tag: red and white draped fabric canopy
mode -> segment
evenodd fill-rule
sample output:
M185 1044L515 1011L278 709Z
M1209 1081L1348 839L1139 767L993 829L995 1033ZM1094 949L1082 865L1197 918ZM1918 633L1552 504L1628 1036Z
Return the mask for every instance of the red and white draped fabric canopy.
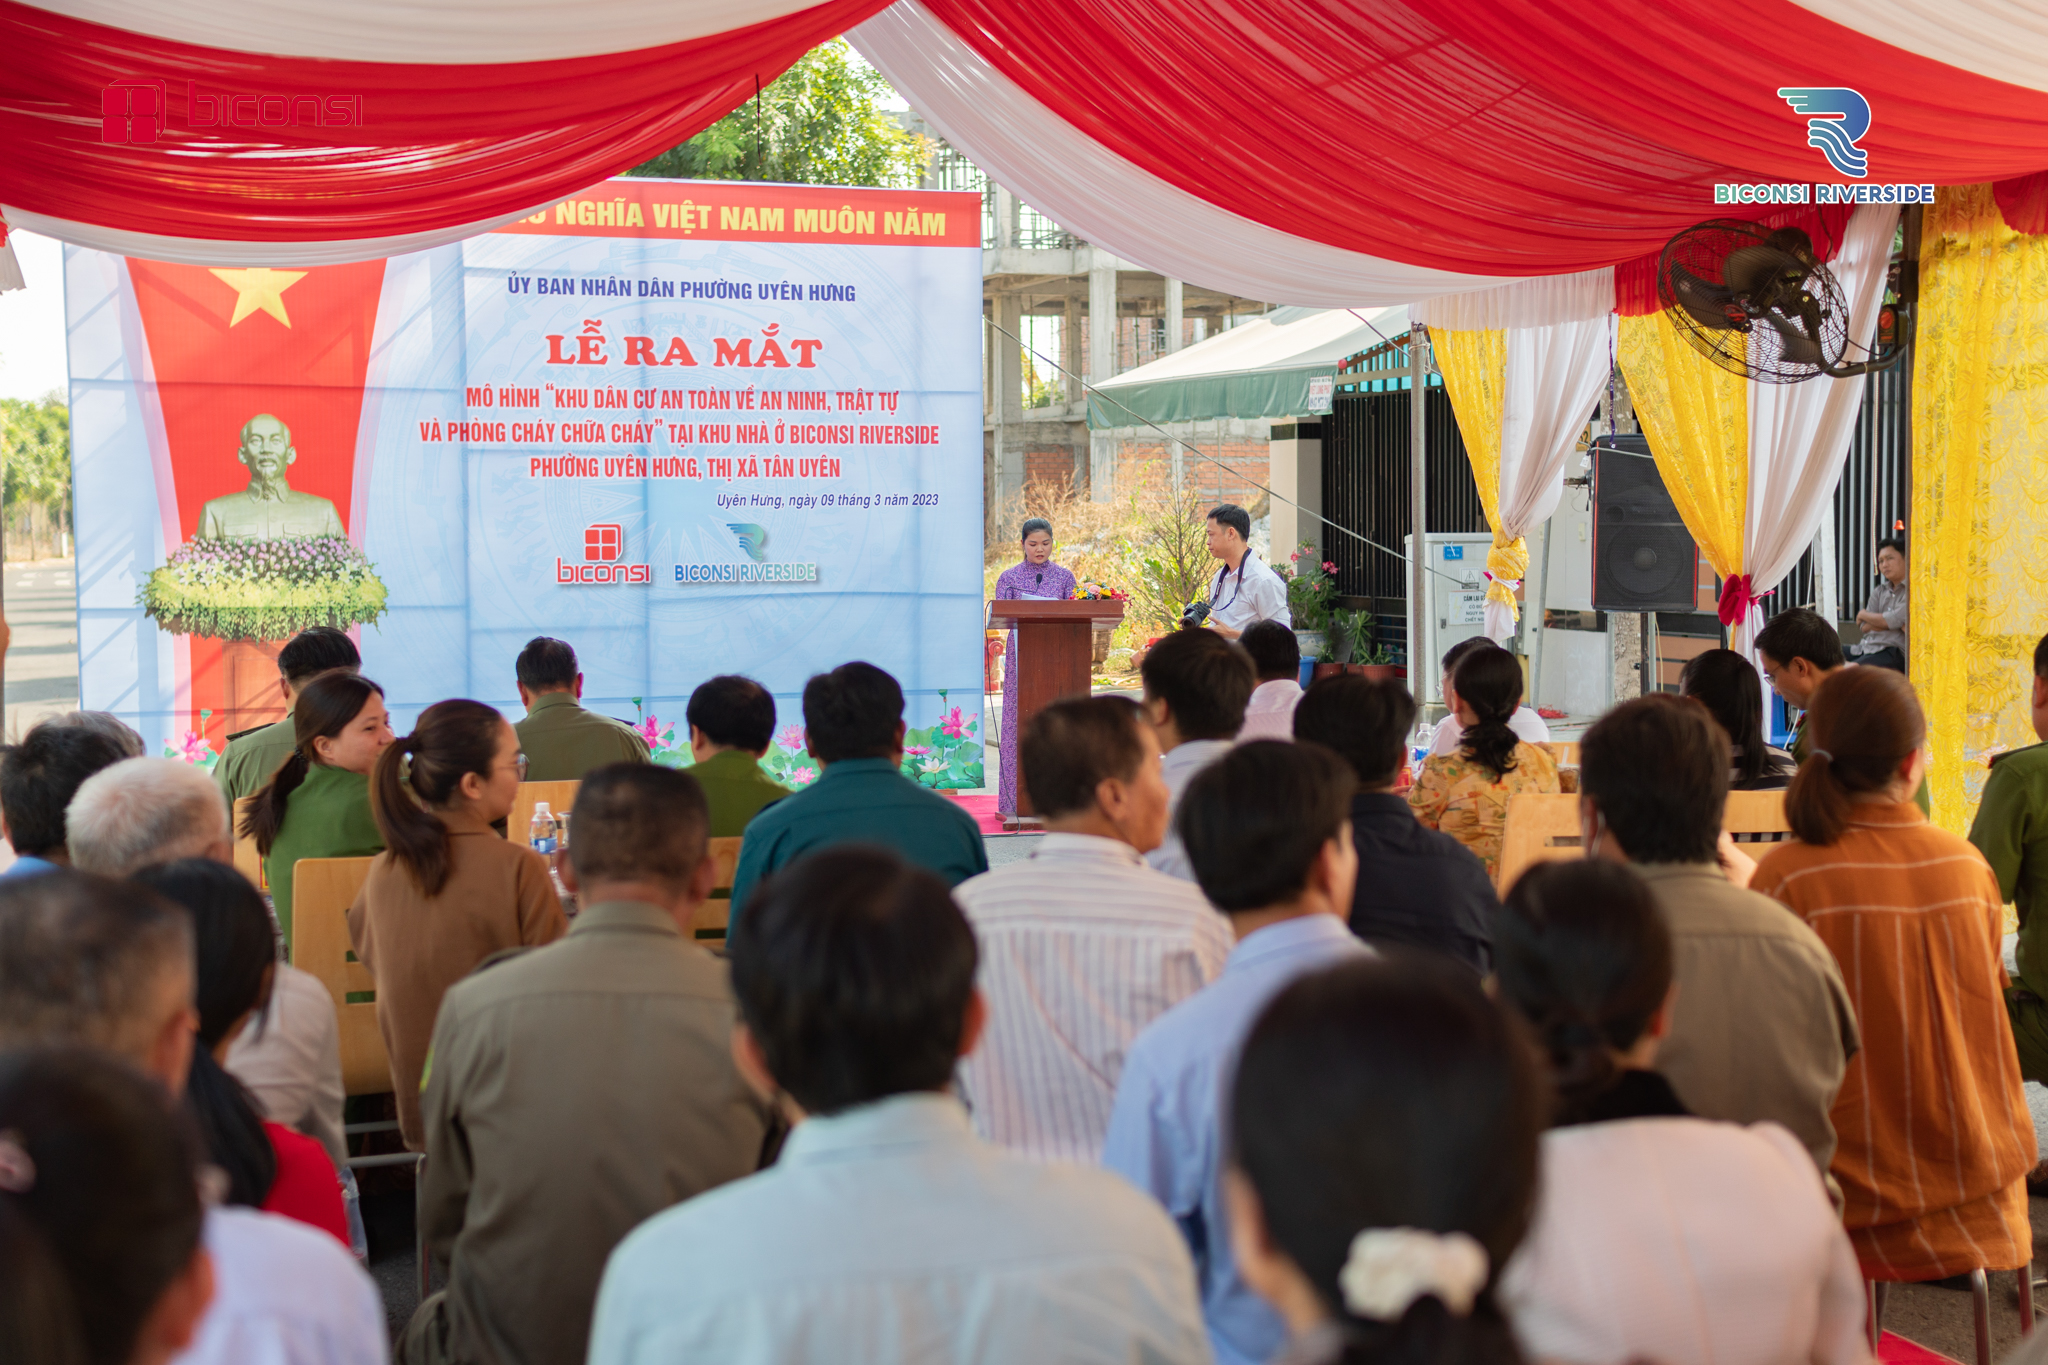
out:
M1281 302L1379 304L1411 301L1634 262L1713 209L1714 183L1839 182L1779 88L1853 86L1868 102L1870 183L1959 183L2009 179L2048 169L2048 14L2004 0L1040 0L584 0L567 8L550 0L0 0L0 206L9 224L131 254L207 264L288 265L377 257L469 235L567 196L678 142L722 116L810 47L843 31L959 150L1069 229L1121 256L1184 279ZM1540 291L1507 299L1515 314L1542 308Z

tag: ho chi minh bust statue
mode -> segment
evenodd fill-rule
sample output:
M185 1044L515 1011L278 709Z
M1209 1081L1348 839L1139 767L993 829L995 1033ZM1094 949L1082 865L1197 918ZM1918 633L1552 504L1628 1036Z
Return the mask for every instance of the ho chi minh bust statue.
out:
M341 537L346 534L331 500L289 488L284 471L297 458L288 427L269 413L252 416L241 429L238 460L251 471L246 490L207 501L203 507L195 539L215 541L240 541L288 538Z

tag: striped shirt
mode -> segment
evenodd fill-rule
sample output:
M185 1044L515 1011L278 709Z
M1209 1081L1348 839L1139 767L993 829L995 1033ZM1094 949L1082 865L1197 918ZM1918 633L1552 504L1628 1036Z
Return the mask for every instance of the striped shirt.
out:
M1861 1028L1862 1048L1851 1060L1831 1112L1839 1143L1831 1166L1844 1194L1844 1219L1867 1277L1889 1281L1940 1278L1974 1268L2010 1269L2029 1259L2031 1240L2022 1178L2035 1162L2036 1145L2004 999L1999 883L1980 853L1964 840L1931 826L1912 804L1857 804L1847 831L1833 845L1784 844L1761 858L1750 888L1778 900L1806 920L1838 960Z
M1125 1057L1136 1035L1152 1020L1220 975L1234 942L1229 923L1192 884L1149 869L1135 849L1114 840L1082 834L1049 833L1029 859L968 879L954 893L977 934L981 953L979 981L990 1015L981 1043L959 1068L959 1084L981 1137L1033 1158L1096 1164L1100 1155Z

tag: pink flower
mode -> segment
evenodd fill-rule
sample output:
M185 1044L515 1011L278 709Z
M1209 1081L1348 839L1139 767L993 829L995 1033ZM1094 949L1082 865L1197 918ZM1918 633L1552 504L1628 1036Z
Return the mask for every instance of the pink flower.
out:
M1332 562L1324 562L1322 567L1324 571L1333 573L1337 571L1337 566Z
M662 728L657 718L650 714L635 727L638 732L648 743L652 747L660 747L662 742Z
M964 738L967 731L967 725L962 716L962 708L955 706L942 717L941 728L945 735L956 738Z
M795 751L807 749L807 732L802 726L790 725L783 728L776 736L777 745L785 749Z
M208 742L197 732L187 731L184 735L178 751L173 755L190 764L201 764L214 756L214 752Z
M906 746L904 751L906 755L915 757L926 755L932 752L931 746Z
M807 786L816 779L817 773L813 769L807 767L794 769L790 775L790 781L799 788Z

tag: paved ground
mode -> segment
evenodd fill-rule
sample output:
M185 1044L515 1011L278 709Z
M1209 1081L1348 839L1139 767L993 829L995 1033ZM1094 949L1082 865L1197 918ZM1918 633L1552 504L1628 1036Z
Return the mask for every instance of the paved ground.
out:
M67 559L6 563L0 581L0 591L4 591L4 614L13 634L5 659L4 735L10 743L41 718L77 708L79 695L77 618L74 561Z

